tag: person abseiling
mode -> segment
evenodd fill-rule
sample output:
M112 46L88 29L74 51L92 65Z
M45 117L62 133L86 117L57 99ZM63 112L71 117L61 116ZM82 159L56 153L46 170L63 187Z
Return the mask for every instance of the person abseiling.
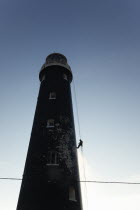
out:
M77 150L78 148L83 146L83 141L80 139L79 143L77 147Z

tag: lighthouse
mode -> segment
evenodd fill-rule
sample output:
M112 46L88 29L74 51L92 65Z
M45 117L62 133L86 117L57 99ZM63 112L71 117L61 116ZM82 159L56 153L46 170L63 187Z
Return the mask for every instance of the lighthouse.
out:
M25 165L21 187L17 206L17 210L82 210L81 193L80 187L78 166L76 142L75 130L73 112L71 92L71 84L73 77L71 69L67 62L67 60L65 56L59 53L54 53L47 56L46 60L39 73L40 87L31 135Z

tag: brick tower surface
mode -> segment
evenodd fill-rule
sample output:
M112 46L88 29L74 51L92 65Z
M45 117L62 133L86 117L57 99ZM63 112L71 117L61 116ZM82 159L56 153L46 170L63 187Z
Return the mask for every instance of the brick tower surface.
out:
M81 194L79 181L79 176L77 156L76 141L71 94L71 89L70 85L72 80L72 73L65 56L58 53L54 53L47 56L45 63L42 67L39 75L40 83L41 81L37 104L34 119L28 151L24 171L17 207L17 210L82 210Z

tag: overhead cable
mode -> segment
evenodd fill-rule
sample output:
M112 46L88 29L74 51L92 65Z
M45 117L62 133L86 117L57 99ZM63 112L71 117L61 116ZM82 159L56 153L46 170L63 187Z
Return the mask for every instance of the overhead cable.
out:
M81 182L92 183L107 184L119 184L134 185L140 185L140 182L134 182L120 181L103 181L93 180L89 180L83 181L85 180L80 180L76 182L80 182L83 183ZM12 178L4 177L0 177L0 180L7 180L20 181L23 179L20 178Z

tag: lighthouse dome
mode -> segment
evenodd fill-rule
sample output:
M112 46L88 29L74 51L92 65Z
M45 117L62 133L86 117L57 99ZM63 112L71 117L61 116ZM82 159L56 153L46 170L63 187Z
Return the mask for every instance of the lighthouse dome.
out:
M62 66L66 68L70 71L71 71L71 69L67 62L67 61L66 57L62 54L58 53L53 53L49 55L48 55L46 59L46 61L42 67L41 70L42 70L47 67L49 66L56 65Z

